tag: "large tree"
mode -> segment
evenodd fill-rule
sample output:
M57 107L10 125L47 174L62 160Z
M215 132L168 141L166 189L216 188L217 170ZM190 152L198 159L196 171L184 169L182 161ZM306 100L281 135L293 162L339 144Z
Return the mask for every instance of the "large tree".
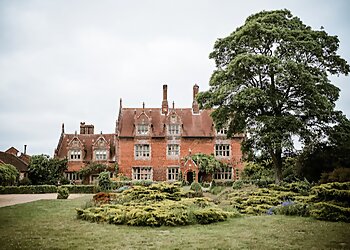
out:
M60 159L51 158L47 155L35 155L31 157L30 162L28 168L28 176L32 183L33 184L57 184L63 177L64 171L67 170L67 159L60 160Z
M337 36L330 36L323 30L314 30L305 24L297 17L293 16L289 10L277 10L273 11L263 11L248 17L244 25L238 28L228 37L217 40L210 58L215 60L216 68L211 77L209 90L198 95L198 100L204 108L215 108L212 115L217 128L228 126L228 135L245 132L248 137L242 147L267 152L274 162L276 182L280 181L282 177L282 157L284 152L293 148L293 136L297 136L305 144L322 136L326 127L335 122L340 113L334 110L335 102L339 96L339 89L330 82L328 75L348 74L349 66L346 61L337 54L339 43Z
M14 185L18 179L20 174L19 172L13 165L9 164L0 164L0 185L3 186L10 185Z

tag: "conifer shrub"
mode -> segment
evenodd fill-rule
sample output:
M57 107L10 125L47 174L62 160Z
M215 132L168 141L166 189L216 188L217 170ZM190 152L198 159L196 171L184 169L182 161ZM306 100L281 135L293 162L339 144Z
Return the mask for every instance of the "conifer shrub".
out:
M311 216L317 219L331 221L337 221L350 222L350 208L348 207L341 206L327 202L320 202L314 204L312 209L310 211Z
M310 212L309 205L305 203L300 203L289 201L285 201L280 205L276 207L273 209L273 213L281 215L294 216L299 216L306 217L310 216Z
M194 197L202 197L203 195L203 191L201 185L197 182L193 182L190 187L190 190L194 191Z
M69 196L69 192L67 188L63 187L58 187L57 190L57 199L67 199Z
M238 215L238 213L225 211L220 208L211 200L207 198L185 198L189 195L181 189L179 185L173 184L160 183L154 184L148 187L142 186L135 186L120 193L111 194L105 193L100 193L94 196L94 201L104 201L99 204L92 207L77 209L77 217L92 222L104 222L112 224L121 224L133 226L177 226L193 224L206 224L215 222L225 220L229 217Z
M312 199L313 205L310 211L311 216L315 217L316 219L334 221L339 221L350 222L350 182L339 183L338 181L333 183L321 184L321 185L313 187L311 192L313 193Z

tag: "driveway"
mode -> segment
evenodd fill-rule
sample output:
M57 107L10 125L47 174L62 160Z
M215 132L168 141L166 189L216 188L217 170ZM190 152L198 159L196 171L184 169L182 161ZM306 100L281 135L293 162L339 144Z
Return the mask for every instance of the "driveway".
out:
M57 199L57 193L48 193L46 194L1 194L0 197L0 207L10 206L12 205L30 202L38 200L47 199ZM73 199L84 196L88 195L90 194L70 194L68 198L69 199Z

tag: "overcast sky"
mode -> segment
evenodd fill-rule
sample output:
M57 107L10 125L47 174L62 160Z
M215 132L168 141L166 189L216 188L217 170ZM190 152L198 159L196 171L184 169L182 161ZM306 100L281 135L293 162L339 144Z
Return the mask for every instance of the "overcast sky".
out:
M0 152L12 146L23 152L23 145L28 144L28 154L48 154L52 156L60 135L62 125L64 121L66 133L79 132L80 121L95 125L95 133L114 133L119 106L119 99L123 98L123 107L142 107L142 101L149 107L160 107L162 99L162 84L168 84L168 95L169 105L174 99L176 107L190 107L192 102L192 86L196 83L200 86L200 90L207 90L210 76L214 69L214 63L208 57L217 38L225 37L242 24L249 15L260 11L287 8L305 23L318 30L322 25L330 35L337 35L340 40L339 54L350 63L350 6L349 1L304 1L265 1L261 0L251 1L180 1L125 1L76 1L72 0L54 1L32 1L0 0ZM335 85L341 88L341 95L336 107L350 117L350 91L348 77L333 78Z

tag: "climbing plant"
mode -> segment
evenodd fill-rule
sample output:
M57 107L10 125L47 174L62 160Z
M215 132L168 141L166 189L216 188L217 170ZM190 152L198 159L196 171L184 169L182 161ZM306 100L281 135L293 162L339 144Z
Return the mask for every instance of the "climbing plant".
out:
M227 167L227 164L215 158L214 155L209 155L201 153L198 153L191 156L192 160L196 163L200 171L202 171L206 173L213 173L225 167Z
M104 164L95 163L91 163L80 170L79 173L84 177L91 175L89 174L99 173L103 171L107 170L108 166Z

